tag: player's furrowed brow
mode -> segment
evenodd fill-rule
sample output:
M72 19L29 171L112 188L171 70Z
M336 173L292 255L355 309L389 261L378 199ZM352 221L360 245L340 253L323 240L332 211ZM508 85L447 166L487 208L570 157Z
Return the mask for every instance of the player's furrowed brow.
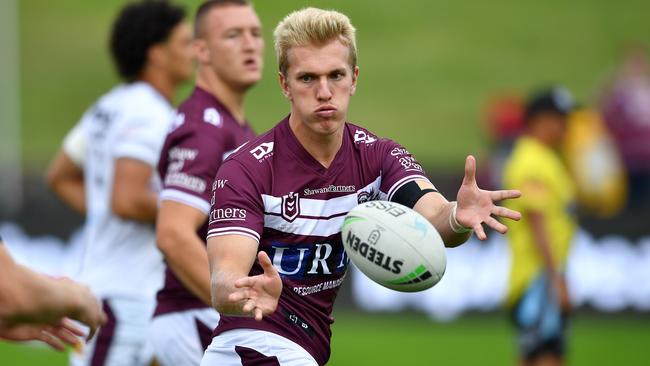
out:
M316 78L317 75L315 73L311 72L299 72L296 74L296 78L299 79L307 76L312 78Z

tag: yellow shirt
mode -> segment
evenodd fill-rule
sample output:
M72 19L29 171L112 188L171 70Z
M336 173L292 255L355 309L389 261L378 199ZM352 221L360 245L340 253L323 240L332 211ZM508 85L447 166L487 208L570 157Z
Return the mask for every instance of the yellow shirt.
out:
M520 211L523 215L521 221L510 223L507 236L511 249L512 259L507 304L512 305L523 293L530 283L544 266L542 257L534 240L531 222L527 219L527 213L535 211L543 215L546 233L556 268L563 268L566 262L571 241L577 225L574 214L575 198L575 188L567 169L556 152L545 145L530 137L521 137L516 143L511 154L504 167L504 185L506 189L518 189L523 193L521 198L507 201L507 207Z

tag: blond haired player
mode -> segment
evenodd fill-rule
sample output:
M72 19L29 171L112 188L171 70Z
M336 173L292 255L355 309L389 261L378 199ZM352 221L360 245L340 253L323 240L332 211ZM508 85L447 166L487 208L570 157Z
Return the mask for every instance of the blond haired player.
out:
M323 365L329 358L333 304L349 264L339 233L346 213L360 202L380 199L400 202L423 214L438 230L448 246L458 246L468 239L472 228L480 239L486 238L482 223L500 232L508 229L490 215L519 219L519 213L494 205L493 201L517 197L518 191L482 191L475 183L475 160L471 156L466 159L465 178L457 196L458 203L447 201L430 183L421 166L407 150L392 140L379 138L369 131L346 121L350 98L355 93L359 75L356 59L355 30L346 16L338 12L307 8L288 15L275 29L275 41L281 89L291 106L291 112L271 130L241 147L223 163L215 179L208 237L208 250L212 279L212 300L221 317L215 336L202 361L201 365Z

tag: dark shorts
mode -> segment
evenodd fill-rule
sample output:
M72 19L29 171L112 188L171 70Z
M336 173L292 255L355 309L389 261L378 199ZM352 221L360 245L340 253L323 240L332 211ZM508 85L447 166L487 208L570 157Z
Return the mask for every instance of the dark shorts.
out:
M516 303L511 312L511 316L516 326L518 333L518 341L521 357L526 360L534 359L542 355L552 355L561 356L565 354L566 348L567 315L561 309L554 293L549 290L550 286L547 274L541 274L533 281Z

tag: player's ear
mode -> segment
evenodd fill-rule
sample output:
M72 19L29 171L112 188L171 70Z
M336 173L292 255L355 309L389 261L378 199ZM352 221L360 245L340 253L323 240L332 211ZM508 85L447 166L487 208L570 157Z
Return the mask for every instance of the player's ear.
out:
M164 44L159 43L151 46L147 51L147 64L152 65L160 66L165 64L166 58Z
M355 66L352 75L352 83L350 95L354 95L356 91L357 82L359 74L359 67L357 66Z
M292 99L291 93L289 87L287 78L284 73L280 72L278 73L279 77L279 82L282 89L282 91L285 97L286 98L291 101Z
M195 39L193 42L193 47L196 58L201 64L210 62L209 61L209 57L210 53L205 40L201 39Z

